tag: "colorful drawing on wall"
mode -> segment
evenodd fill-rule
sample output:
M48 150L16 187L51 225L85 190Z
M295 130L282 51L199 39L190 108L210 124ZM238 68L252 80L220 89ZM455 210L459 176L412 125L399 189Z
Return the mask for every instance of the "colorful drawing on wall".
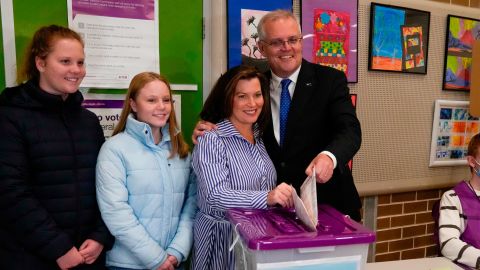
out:
M254 59L266 59L260 52L257 46L259 35L258 37L257 27L258 23L263 16L268 13L268 11L264 11L245 9L241 9L241 28L242 58L248 57Z
M318 9L314 9L314 46L312 51L313 55L314 63L326 66L329 66L342 71L346 74L348 73L349 31L350 26L349 19L349 14L345 13L328 10Z
M479 132L480 123L480 119L469 115L469 101L463 101L437 100L435 103L434 122L433 120L431 147L430 160L430 166L444 166L461 165L466 164L466 159L468 144L472 136Z
M402 61L403 65L402 68L407 70L412 69L417 67L421 67L425 65L424 58L424 53L421 45L422 43L422 26L403 26L402 29Z
M332 67L342 71L346 74L348 82L352 83L357 82L357 35L358 13L358 0L301 0L302 31L304 35L303 46L303 57L310 62Z
M227 19L228 67L229 68L242 64L248 64L256 66L262 70L268 70L268 65L265 59L258 50L256 43L258 40L258 35L256 27L260 19L269 11L280 9L292 10L292 0L264 0L260 1L254 0L227 0Z
M443 79L443 89L448 90L455 90L470 91L470 72L472 60L472 48L475 40L480 40L480 20L456 16L452 15L448 15L447 22L447 33L444 74Z
M426 74L427 70L428 41L430 17L430 12L394 6L372 3L371 8L369 55L369 60L368 65L370 70L389 71Z

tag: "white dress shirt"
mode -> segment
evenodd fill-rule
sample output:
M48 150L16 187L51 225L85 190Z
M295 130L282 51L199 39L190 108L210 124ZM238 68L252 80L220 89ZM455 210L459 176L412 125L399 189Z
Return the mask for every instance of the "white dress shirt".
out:
M271 105L272 119L274 134L276 140L280 145L280 98L282 89L281 88L281 81L288 78L292 81L288 87L291 99L293 99L294 92L297 82L299 73L301 66L299 66L297 70L290 75L290 76L286 78L282 78L271 72L272 77L270 83L270 97ZM328 155L332 159L333 163L333 168L336 168L337 162L336 158L331 152L327 151L323 151L320 153Z

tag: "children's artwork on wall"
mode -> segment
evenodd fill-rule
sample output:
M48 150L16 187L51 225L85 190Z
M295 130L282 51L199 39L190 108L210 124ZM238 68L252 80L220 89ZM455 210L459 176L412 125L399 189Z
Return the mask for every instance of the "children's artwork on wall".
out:
M469 101L436 100L435 105L435 109L433 121L430 160L430 167L437 166L444 166L463 165L467 164L466 160L468 144L472 136L480 132L480 122L479 118L474 117L469 114Z
M480 40L480 20L456 16L452 15L448 15L447 22L447 34L445 58L444 64L443 89L448 90L455 90L468 91L470 90L472 55L472 50L475 40Z
M358 36L357 32L358 18L358 0L301 0L301 19L302 31L304 36L303 45L303 57L310 62L335 68L344 72L347 77L348 82L353 83L357 82L357 62L358 58L357 53L357 44Z
M256 66L263 71L268 70L268 66L267 62L258 49L257 44L259 38L257 30L258 23L263 16L270 11L281 9L292 10L292 0L264 0L260 1L250 0L227 0L227 26L228 52L227 56L228 60L228 68L243 64L248 64Z
M266 59L260 52L257 46L259 35L258 37L257 27L258 23L263 16L269 12L267 11L263 11L246 9L242 9L241 12L241 48L242 58L247 57L255 59Z
M350 27L349 22L349 15L350 14L320 9L314 9L314 15L314 46L312 52L314 63L332 67L348 74L348 59L349 31Z
M424 54L421 47L422 33L422 27L416 26L402 26L402 53L403 51L402 58L402 69L406 69L408 70L412 69L416 67L421 67L425 65L424 58Z
M427 70L428 44L430 17L430 12L396 6L386 5L371 2L370 35L368 69L373 70L426 74Z

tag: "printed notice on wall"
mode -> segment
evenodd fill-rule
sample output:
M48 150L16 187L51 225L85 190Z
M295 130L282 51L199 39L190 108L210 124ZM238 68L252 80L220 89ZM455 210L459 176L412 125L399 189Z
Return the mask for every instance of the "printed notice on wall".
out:
M108 0L67 0L68 8L68 19L69 27L79 33L84 40L85 44L86 65L87 73L80 87L105 88L127 88L132 77L138 73L145 71L159 72L160 65L159 60L158 1L150 0L124 0L120 1Z

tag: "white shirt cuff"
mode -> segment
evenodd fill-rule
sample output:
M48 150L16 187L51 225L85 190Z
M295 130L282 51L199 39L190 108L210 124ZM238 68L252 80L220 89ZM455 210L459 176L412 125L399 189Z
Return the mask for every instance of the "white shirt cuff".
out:
M337 165L337 161L336 158L331 152L327 151L323 151L319 154L324 154L328 156L332 159L333 163L333 168L335 169Z

